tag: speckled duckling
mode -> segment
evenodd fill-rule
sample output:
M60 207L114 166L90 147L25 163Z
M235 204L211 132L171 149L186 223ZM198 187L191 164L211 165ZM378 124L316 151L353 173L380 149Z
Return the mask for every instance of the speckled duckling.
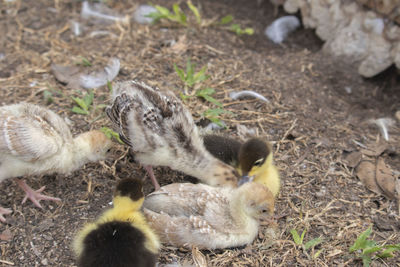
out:
M237 186L237 173L234 168L216 158L206 150L190 112L172 92L151 87L143 83L135 81L116 82L113 86L113 104L106 109L106 113L119 133L122 140L131 147L137 160L145 166L156 189L161 188L153 174L151 166L167 166L173 169L195 177L212 186Z

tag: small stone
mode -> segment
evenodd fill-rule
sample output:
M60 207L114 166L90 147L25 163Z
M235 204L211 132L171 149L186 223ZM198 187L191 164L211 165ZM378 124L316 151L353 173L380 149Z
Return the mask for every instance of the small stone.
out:
M146 16L149 15L151 13L157 12L157 9L152 6L148 5L140 5L135 11L133 15L134 20L138 23L143 24L149 24L153 22L153 18L152 18Z

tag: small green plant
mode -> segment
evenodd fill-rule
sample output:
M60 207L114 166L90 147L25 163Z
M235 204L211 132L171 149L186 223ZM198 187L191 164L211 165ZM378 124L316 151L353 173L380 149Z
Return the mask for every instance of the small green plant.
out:
M54 99L53 101L53 93L49 90L44 90L43 93L43 98L45 101L47 106L48 105L50 104L53 103Z
M172 7L172 11L171 12L168 8L158 5L154 5L157 11L149 14L146 16L152 18L154 23L158 22L162 19L168 20L172 22L180 24L186 27L189 26L188 21L188 17L182 10L179 5L179 3L175 3ZM191 0L188 0L186 3L188 7L193 14L195 18L197 24L201 26L202 24L202 19L199 11L197 7L193 4Z
M109 90L111 94L112 92L113 89L112 88L112 83L109 81L107 81L107 87Z
M222 18L221 19L219 23L219 24L224 25L225 25L233 21L233 17L232 15L228 15Z
M203 112L202 116L208 119L212 122L222 127L226 127L226 125L220 120L220 116L223 114L233 114L232 112L225 110L221 108L212 108L214 109L209 109L204 112Z
M212 96L215 92L216 91L212 88L206 87L208 88L201 89L196 92L196 96L197 96L204 99L205 100L217 106L222 108L222 103L218 101L214 98Z
M379 258L388 258L393 257L393 252L400 251L400 243L395 245L379 245L373 240L368 239L372 232L372 227L370 226L369 228L359 235L355 242L349 249L349 253L355 253L357 258L361 259L364 267L368 267L373 260Z
M306 233L306 229L304 229L300 236L296 229L291 229L290 232L294 241L296 245L301 247L303 250L303 251L307 253L307 251L311 248L313 248L324 241L321 237L315 238L306 242L304 245L303 241L304 243L304 238ZM314 259L316 258L322 253L323 249L321 249L317 251L312 255L313 260Z
M187 61L186 68L186 72L182 69L181 69L174 64L174 68L179 77L184 83L184 89L185 95L190 95L188 91L188 89L193 87L194 85L202 82L208 79L210 77L209 76L205 74L206 70L206 66L203 66L200 70L200 71L195 73L195 64L191 62L189 58Z
M189 8L195 16L197 24L201 25L202 24L202 20L201 17L200 12L199 12L197 7L193 5L191 0L188 0L187 3L187 4Z
M92 64L89 60L84 57L81 57L81 61L80 61L75 64L80 65L87 67L91 67L92 65Z
M72 97L72 98L75 102L77 105L76 107L76 105L72 108L72 112L79 114L85 115L89 115L89 109L91 106L93 102L94 96L93 90L91 90L82 97L84 98L76 97Z
M249 28L249 27L244 29L243 30L239 24L233 24L230 26L230 30L234 32L238 35L240 36L241 35L245 34L249 35L253 35L254 34L254 30L253 28Z
M170 21L175 22L184 26L187 26L187 18L183 11L181 9L178 3L174 3L172 8L173 12L171 12L168 8L158 5L154 5L157 11L149 14L146 16L152 18L154 22L155 23L159 22L161 19L165 19Z
M124 143L120 138L119 134L113 130L108 127L103 127L99 130L102 132L106 135L106 137L110 139L115 138L120 144L124 144Z
M227 28L231 31L235 32L238 36L245 34L249 35L253 35L254 33L254 29L249 27L242 29L240 25L236 23L233 23ZM233 17L232 15L228 15L224 17L219 21L220 26L221 25L226 25L232 22L233 22Z

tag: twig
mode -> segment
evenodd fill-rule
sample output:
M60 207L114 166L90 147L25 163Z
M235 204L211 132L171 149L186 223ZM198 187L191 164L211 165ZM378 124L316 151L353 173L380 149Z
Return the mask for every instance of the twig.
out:
M16 265L14 263L9 261L3 260L0 259L0 263L3 263L9 265Z

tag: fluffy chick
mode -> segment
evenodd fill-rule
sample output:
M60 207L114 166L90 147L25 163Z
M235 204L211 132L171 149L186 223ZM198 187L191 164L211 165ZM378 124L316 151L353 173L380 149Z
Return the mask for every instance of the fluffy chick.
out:
M237 174L235 169L212 156L205 148L199 134L190 112L174 94L167 90L162 91L157 88L153 88L143 83L132 81L126 81L113 84L113 104L106 109L106 113L119 133L122 140L131 147L137 160L146 166L167 166L173 169L195 177L212 186L224 185L237 186ZM152 173L151 167L146 167L156 189L160 186Z
M111 147L112 143L104 134L98 131L91 131L81 134L74 138L73 137L68 127L62 118L50 110L33 104L25 103L21 103L12 105L0 107L0 182L5 179L28 175L55 173L69 173L77 169L86 163L92 161L97 161L105 158L106 153ZM59 201L60 199L47 196L40 194L44 189L44 187L36 191L29 187L23 180L17 179L17 183L27 194L23 202L28 198L37 206L41 207L39 200L48 200ZM5 219L0 216L0 220Z
M252 243L258 233L259 221L263 219L268 220L273 213L274 207L274 195L265 187L253 182L249 182L237 188L210 187L204 184L192 184L188 183L167 185L147 196L144 203L144 213L151 227L157 234L162 242L178 247L184 246L189 248L195 245L201 249L211 249L235 247Z
M273 153L270 145L262 140L257 138L252 138L243 143L241 143L234 139L217 135L205 135L203 138L204 144L207 150L216 157L228 164L235 167L242 176L242 180L238 184L242 184L250 180L260 183L268 187L275 197L277 196L280 190L280 178L279 173L276 167L273 163Z
M78 260L78 267L140 267L151 267L155 266L160 245L157 237L148 226L144 217L140 210L144 200L141 181L136 179L127 178L120 181L117 186L114 196L112 208L102 214L96 222L87 225L79 232L74 241L73 248Z

